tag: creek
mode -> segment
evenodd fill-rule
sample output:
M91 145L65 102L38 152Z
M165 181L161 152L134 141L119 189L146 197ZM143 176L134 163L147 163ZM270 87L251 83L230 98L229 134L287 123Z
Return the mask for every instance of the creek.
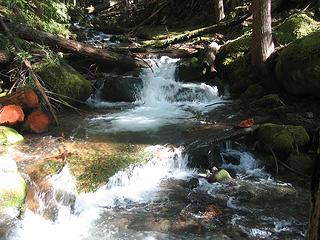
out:
M198 170L188 167L189 156L184 147L184 137L193 138L193 131L209 124L206 120L206 113L218 113L229 100L219 96L217 88L201 83L184 83L175 81L175 71L178 60L165 57L157 59L149 59L152 69L144 69L140 75L143 81L143 86L135 103L113 103L101 101L98 97L89 99L88 105L92 109L84 116L70 114L63 116L62 121L66 136L76 142L83 142L90 144L101 144L113 142L148 145L143 149L148 153L144 163L133 164L114 175L95 191L84 193L77 193L75 179L71 173L69 163L60 172L47 178L55 193L52 201L56 204L54 217L45 217L44 210L48 208L43 194L38 193L39 208L34 212L27 208L21 219L14 223L2 239L15 240L61 239L76 240L120 239L298 239L303 239L308 217L308 191L298 185L278 180L265 170L261 162L244 146L231 142L221 143L220 150L221 154L236 156L240 164L223 163L230 172L234 180L223 183L209 183L205 180L197 177ZM194 140L200 140L198 134Z

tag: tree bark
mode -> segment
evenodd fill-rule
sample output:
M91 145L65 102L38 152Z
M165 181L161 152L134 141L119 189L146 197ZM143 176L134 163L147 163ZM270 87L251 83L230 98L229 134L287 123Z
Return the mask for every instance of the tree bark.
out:
M221 21L221 20L225 18L224 9L224 7L223 0L214 0L214 8L215 22L217 23Z
M3 63L7 63L13 60L13 56L9 53L5 51L1 50L0 51L0 64Z
M40 102L38 97L36 93L31 89L25 89L13 93L11 94L0 98L0 104L5 105L7 105L12 104L21 106L24 109L37 108L40 106Z
M252 0L253 24L253 31L252 38L253 36L252 57L252 65L259 65L263 64L266 59L271 55L274 50L274 45L272 39L272 32L271 25L272 21L271 14L271 0Z
M73 40L69 40L49 33L33 29L24 25L20 24L14 24L7 21L6 20L6 24L15 35L25 40L35 42L40 44L49 46L57 50L65 52L69 52L86 56L106 62L110 64L119 66L126 69L133 69L139 67L146 67L146 63L141 60L136 59L132 57L112 52L105 49L101 49L95 48L87 44L81 43ZM5 30L0 26L0 32Z

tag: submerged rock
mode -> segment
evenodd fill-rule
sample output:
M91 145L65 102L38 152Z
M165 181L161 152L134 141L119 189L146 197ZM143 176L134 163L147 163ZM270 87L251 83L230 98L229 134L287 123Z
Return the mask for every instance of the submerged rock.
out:
M268 123L261 125L256 131L256 135L262 149L264 151L271 154L271 149L277 155L281 157L286 158L297 148L300 150L302 150L310 140L309 136L304 127L300 126L286 125L280 125Z
M137 77L129 76L125 76L109 75L105 77L103 85L100 92L100 98L103 100L114 102L133 102L139 99L139 94L138 96L139 90L143 87L143 83L141 79Z

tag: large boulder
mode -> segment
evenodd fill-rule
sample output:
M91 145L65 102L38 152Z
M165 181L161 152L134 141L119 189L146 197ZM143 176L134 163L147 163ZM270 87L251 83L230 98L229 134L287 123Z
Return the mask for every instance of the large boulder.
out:
M140 90L143 86L143 82L142 82L141 78L130 76L129 76L107 75L109 76L106 76L102 87L100 91L100 98L103 100L113 102L133 102L139 99L139 94Z
M310 140L309 136L304 127L300 126L286 125L280 125L269 123L260 125L256 132L257 139L259 142L262 150L268 153L271 153L271 150L278 156L282 159L287 159L289 155L295 151L297 147L299 151L303 150L309 141Z
M320 30L290 44L287 48L282 51L277 63L276 68L276 74L277 78L281 83L287 92L294 95L302 95L313 96L319 98L320 96Z
M90 96L92 92L92 87L90 82L79 73L70 66L64 63L60 63L59 61L49 61L37 67L37 72L45 83L46 87L51 91L57 94L57 97L61 97L65 101L69 103L75 103L79 101L86 101Z
M183 82L203 82L208 80L208 76L204 73L206 73L205 69L206 69L202 62L202 60L196 57L192 57L194 58L183 59L179 62L176 70L175 75L177 80Z

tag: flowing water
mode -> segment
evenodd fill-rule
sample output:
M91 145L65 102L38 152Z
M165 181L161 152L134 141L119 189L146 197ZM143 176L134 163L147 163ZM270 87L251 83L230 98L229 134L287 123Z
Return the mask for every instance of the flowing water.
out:
M144 150L149 153L146 163L133 165L115 174L105 185L91 193L77 193L75 180L70 173L68 163L59 174L47 178L54 191L52 200L55 204L54 217L49 217L44 214L44 210L47 206L43 195L39 192L38 197L41 206L35 212L27 209L22 217L2 239L17 240L60 239L77 240L126 239L303 239L308 213L308 203L306 199L306 191L290 184L276 180L266 172L260 162L249 151L233 147L230 141L220 152L238 157L240 164L234 165L225 163L224 167L230 170L234 179L228 182L210 184L204 179L198 179L196 170L188 167L188 156L183 147L175 147L164 143L181 143L180 133L199 125L199 116L204 115L226 101L218 95L217 88L201 83L197 84L177 82L174 76L177 60L166 57L148 60L154 69L145 69L141 74L143 86L135 103L108 103L92 98L88 103L94 110L85 117L67 116L64 123L71 130L66 134L75 139L84 138L88 141L125 141L135 143L143 142L152 145Z

